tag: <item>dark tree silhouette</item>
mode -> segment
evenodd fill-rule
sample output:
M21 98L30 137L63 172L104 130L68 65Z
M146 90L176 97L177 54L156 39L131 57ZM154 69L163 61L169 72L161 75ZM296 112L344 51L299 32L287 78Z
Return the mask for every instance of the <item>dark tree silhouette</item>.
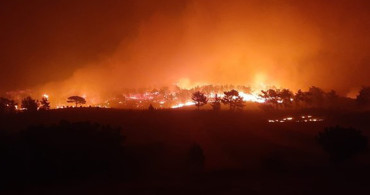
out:
M290 107L292 104L292 102L294 98L294 94L288 89L282 89L279 93L278 95L282 104L285 106L283 107Z
M336 91L332 90L326 94L326 98L328 106L334 106L338 105L339 101L339 98L340 100L338 93L337 95Z
M239 96L235 99L234 100L235 109L237 110L242 110L244 107L245 106L243 98L240 96Z
M301 106L305 105L307 106L312 105L312 94L309 92L304 92L300 89L294 96L294 101L297 106Z
M266 103L269 104L270 104L276 108L278 108L279 100L280 99L279 96L279 90L269 89L267 91L261 90L262 94L260 94L260 97L264 98Z
M16 111L16 103L12 100L6 98L2 98L1 96L0 101L0 113L12 113Z
M283 106L283 107L287 108L291 107L294 102L297 107L304 106L315 107L321 107L325 105L331 105L338 101L338 97L334 91L330 91L329 93L325 93L322 89L313 86L306 92L301 91L303 90L298 90L296 94L294 94L288 89L269 89L265 91L263 89L261 92L260 97L264 98L267 105L271 105L271 107L278 108Z
M212 108L214 111L218 111L221 110L221 99L216 93L214 100L211 104Z
M86 102L85 98L78 96L72 96L67 99L67 103L73 103L77 106L76 107L79 105L86 104Z
M21 107L27 111L30 112L37 111L39 106L39 102L38 101L33 99L29 96L25 98L22 101Z
M226 104L224 105L229 105L230 109L231 110L235 110L236 108L240 108L241 104L242 100L243 101L241 97L239 96L239 92L233 89L234 90L224 92L224 97L222 99L222 103Z
M334 127L329 127L327 128L317 136L317 141L322 147L329 155L332 161L339 162L348 159L357 154L364 151L367 147L367 137L362 135L361 131L351 128L344 128L338 126Z
M360 91L356 99L357 103L360 105L365 106L370 105L370 87L363 87Z
M300 106L301 103L304 102L305 97L303 96L305 96L304 91L303 93L301 89L300 88L294 96L294 101L298 107L299 106Z
M155 109L151 103L148 108L149 111L154 111Z
M323 105L325 98L325 92L321 89L317 87L313 86L309 88L307 102L312 106L321 107Z
M338 98L339 97L335 90L331 90L331 91L326 94L326 95L329 100L333 100Z
M204 93L202 93L199 91L196 92L192 94L192 99L195 103L195 104L197 107L199 111L200 107L206 104L207 104L208 100Z
M43 110L49 110L50 108L50 103L48 99L49 98L43 97L40 102L40 109Z

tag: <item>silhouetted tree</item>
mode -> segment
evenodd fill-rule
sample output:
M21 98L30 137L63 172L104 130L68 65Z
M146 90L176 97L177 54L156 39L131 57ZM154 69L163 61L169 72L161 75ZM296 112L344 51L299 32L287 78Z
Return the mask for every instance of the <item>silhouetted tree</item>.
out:
M360 105L365 106L370 105L370 87L363 87L360 91L356 99L357 103Z
M86 102L85 98L78 96L72 96L67 99L67 103L73 103L77 106L76 107L79 105L86 104Z
M294 96L294 101L296 105L297 106L301 106L301 104L305 102L305 93L303 92L302 91L300 88Z
M244 107L245 106L243 98L240 96L239 96L235 99L234 100L235 109L237 110L242 110Z
M154 111L155 109L151 103L148 108L149 111Z
M40 104L40 109L43 110L49 110L50 108L50 103L48 99L49 98L43 97L40 102L41 106Z
M261 97L265 99L265 103L270 104L276 108L278 108L279 100L280 99L279 96L279 90L269 89L267 91L261 90L262 94L260 94L260 98Z
M292 105L292 101L294 98L294 94L288 89L282 89L279 93L278 95L282 104L285 106L283 107L290 107Z
M328 100L329 99L335 99L339 97L337 93L335 92L337 91L332 90L331 91L327 93Z
M240 96L239 97L239 92L233 89L234 90L224 92L224 97L222 99L222 104L223 102L226 106L228 104L230 108L230 110L235 110L237 106L240 106L240 100L242 100Z
M216 93L214 100L211 104L212 108L214 111L218 111L221 110L221 99Z
M364 151L367 147L367 137L362 135L361 131L351 128L344 128L338 126L334 127L329 127L327 128L317 136L317 141L322 147L330 156L331 160L338 162L338 161L342 161L348 159L357 154Z
M294 101L299 102L303 102L304 100L304 93L300 88L294 96Z
M21 103L22 108L29 112L37 111L38 107L39 107L39 103L38 101L33 99L29 96L27 97L22 100L22 105Z
M8 98L2 98L1 96L0 101L0 113L12 113L16 111L16 102L15 104L14 100L6 99Z
M327 103L329 106L333 106L338 105L339 97L337 93L335 92L337 91L332 90L326 94Z
M208 100L204 93L202 93L199 91L196 92L192 94L192 99L195 103L195 104L197 107L199 111L200 107L206 104L207 104Z
M325 92L321 89L317 87L313 86L309 88L308 94L309 98L307 100L308 103L311 103L311 106L321 107L323 105L325 97Z

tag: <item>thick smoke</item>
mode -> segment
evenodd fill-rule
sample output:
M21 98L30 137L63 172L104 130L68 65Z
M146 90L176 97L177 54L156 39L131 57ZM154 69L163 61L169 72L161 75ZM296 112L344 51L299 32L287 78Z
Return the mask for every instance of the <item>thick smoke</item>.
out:
M123 32L123 38L111 53L84 64L65 80L37 85L40 91L62 96L78 94L97 98L106 94L119 93L123 88L159 87L177 84L184 87L200 84L242 84L258 88L265 85L289 88L293 90L305 89L313 85L327 89L334 89L344 95L362 86L370 84L369 74L370 24L369 2L363 1L337 1L333 2L311 1L252 1L194 0L173 4L152 2L144 5L134 6L137 12L150 8L144 17L138 17L137 23L130 24L130 37ZM109 33L115 33L112 28Z

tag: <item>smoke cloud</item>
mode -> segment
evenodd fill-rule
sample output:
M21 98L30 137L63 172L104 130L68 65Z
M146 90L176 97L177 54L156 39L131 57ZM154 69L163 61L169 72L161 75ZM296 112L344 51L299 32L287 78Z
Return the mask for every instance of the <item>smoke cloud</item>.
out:
M86 13L94 16L83 17L77 22L89 22L88 29L65 30L75 39L74 32L80 33L74 43L76 49L71 53L69 47L62 43L70 37L59 31L59 47L52 52L44 59L37 55L31 62L27 56L28 67L36 66L39 70L54 64L53 68L47 68L39 74L25 77L24 81L34 80L38 81L29 85L17 84L17 88L28 87L36 89L41 93L46 92L56 95L72 95L77 94L98 98L106 94L119 93L123 88L159 87L177 84L184 87L200 84L221 84L248 85L257 88L265 85L289 88L293 90L304 89L314 85L327 89L334 89L345 95L362 86L370 84L369 74L370 50L370 4L366 1L346 1L324 2L316 0L304 1L251 1L233 0L229 1L215 0L191 0L185 1L126 1L118 6L112 1L106 4L101 2L90 5ZM71 18L67 17L69 23L75 23L72 18L77 14L70 10ZM27 51L20 51L16 54L23 57ZM35 79L47 75L47 79ZM75 6L66 6L67 10ZM97 33L89 31L99 29ZM3 84L9 80L0 80ZM61 69L66 66L69 71ZM101 5L105 5L105 9L100 8ZM92 27L99 24L100 28ZM44 50L36 48L39 52Z

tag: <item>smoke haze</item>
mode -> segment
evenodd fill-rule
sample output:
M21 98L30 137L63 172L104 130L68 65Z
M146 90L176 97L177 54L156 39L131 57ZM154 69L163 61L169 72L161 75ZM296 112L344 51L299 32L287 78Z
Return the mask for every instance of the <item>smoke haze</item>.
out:
M200 84L239 84L253 86L257 88L263 85L285 87L295 90L315 85L327 89L334 89L344 95L365 85L369 85L370 61L370 4L366 1L348 1L342 0L326 2L316 0L304 1L248 1L236 0L224 1L220 0L140 1L93 1L62 1L37 1L32 3L25 1L0 2L0 21L5 30L0 31L1 51L0 64L2 70L0 74L1 91L31 89L41 93L46 92L56 95L84 95L98 97L104 94L118 92L125 88L156 87L175 84L185 87Z

